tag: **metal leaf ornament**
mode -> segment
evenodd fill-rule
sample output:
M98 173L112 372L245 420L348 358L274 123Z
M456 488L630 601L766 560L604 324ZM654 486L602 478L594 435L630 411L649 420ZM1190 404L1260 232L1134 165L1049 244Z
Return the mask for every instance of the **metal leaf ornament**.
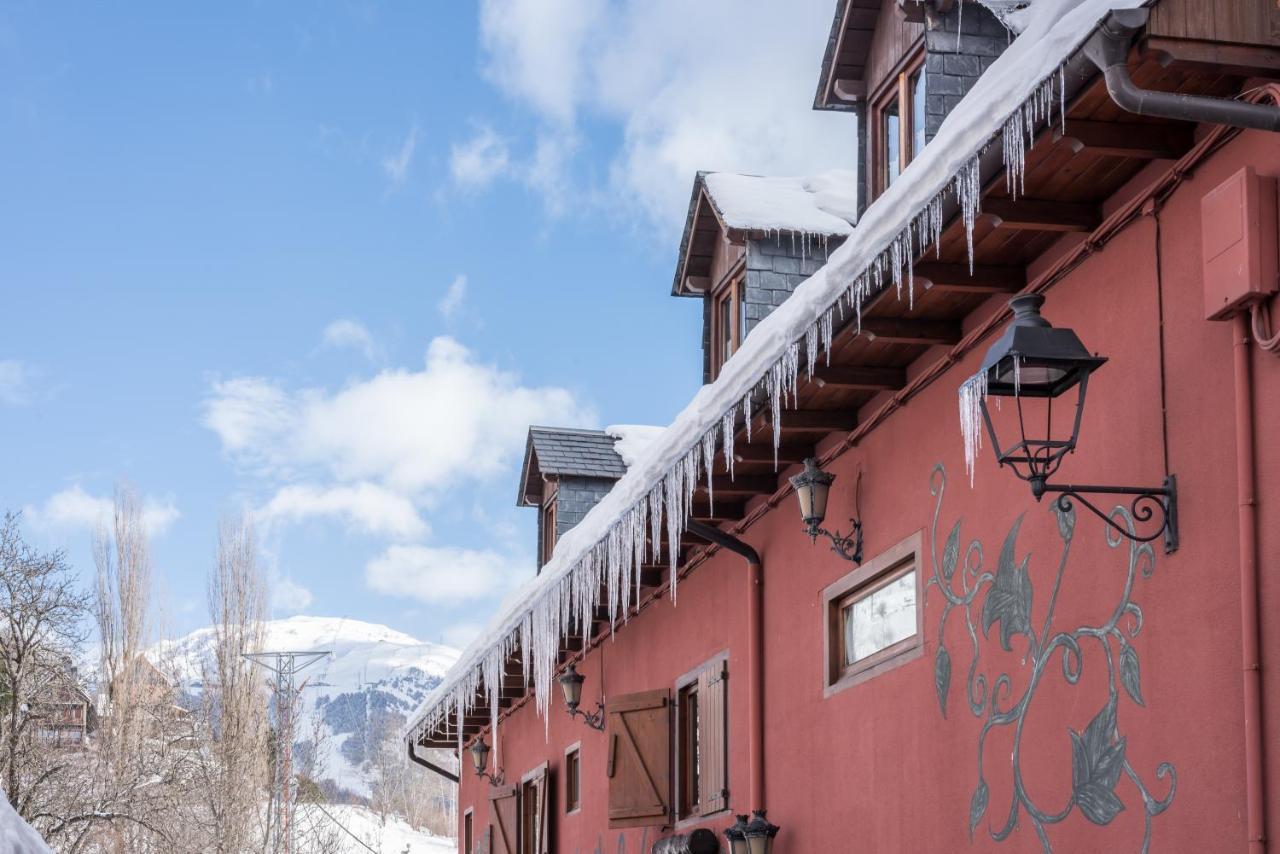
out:
M1015 550L1016 540L1022 521L1021 515L1015 522L1006 538L1000 555L994 582L983 605L982 614L983 635L989 637L989 628L996 622L1000 622L1000 644L1005 651L1011 651L1011 640L1016 634L1031 637L1030 617L1032 604L1032 585L1027 571L1029 554L1020 565L1015 563Z

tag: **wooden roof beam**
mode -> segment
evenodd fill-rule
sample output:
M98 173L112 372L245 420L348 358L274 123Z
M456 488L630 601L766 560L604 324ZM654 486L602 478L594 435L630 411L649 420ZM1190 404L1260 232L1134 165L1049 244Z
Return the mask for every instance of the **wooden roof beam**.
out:
M939 262L917 263L913 269L914 279L925 281L925 287L976 293L1015 293L1025 287L1027 282L1026 269L1021 266L991 265L975 265L971 271L968 265Z
M777 478L772 475L739 475L731 479L727 475L723 476L713 476L711 486L714 495L750 495L772 493L777 489ZM706 483L699 483L698 491L706 492Z
M995 220L997 227L1015 230L1088 233L1096 229L1101 222L1101 211L1094 205L1062 202L1051 200L1021 198L1017 200L998 198L987 198L982 201L981 214Z
M815 368L814 381L820 387L829 387L866 390L898 390L906 385L906 374L904 369L900 368L857 366L831 366Z
M724 522L736 522L745 517L745 504L741 501L725 500L717 498L711 504L701 503L694 504L691 510L691 516L697 520L713 524Z
M1095 154L1140 159L1179 159L1193 146L1193 127L1188 124L1170 124L1107 122L1067 119L1064 128L1058 126L1054 131L1054 141L1066 139L1074 152L1088 151Z
M861 333L870 340L888 343L920 344L929 345L957 343L961 337L961 328L959 322L897 318L875 318L863 317L861 324Z
M783 433L792 432L810 432L814 431L829 432L835 430L852 430L857 424L857 412L841 410L784 410L781 415L781 428Z

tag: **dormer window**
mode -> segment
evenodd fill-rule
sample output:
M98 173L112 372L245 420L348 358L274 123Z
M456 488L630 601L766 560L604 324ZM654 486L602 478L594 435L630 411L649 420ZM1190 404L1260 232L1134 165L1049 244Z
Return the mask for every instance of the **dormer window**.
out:
M902 68L888 77L872 100L871 123L875 136L871 150L871 173L876 179L876 196L888 188L912 159L922 153L926 140L926 76L924 66L924 52L920 50L904 62Z
M715 368L717 374L721 368L741 345L747 333L746 314L746 303L743 297L744 276L740 273L731 278L715 295L714 327L713 331L714 351L718 357Z
M540 565L545 565L551 558L557 539L557 499L558 491L556 482L548 480L545 484L541 508L540 530L541 548Z

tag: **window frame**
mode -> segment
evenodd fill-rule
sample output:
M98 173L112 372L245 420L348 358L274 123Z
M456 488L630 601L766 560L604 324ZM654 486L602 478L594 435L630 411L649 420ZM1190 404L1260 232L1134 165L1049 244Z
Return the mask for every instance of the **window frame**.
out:
M555 784L548 762L543 762L523 775L516 787L516 854L537 854L537 823L541 816L541 811L529 809L528 799L532 796L535 806L538 805L540 779L542 784L541 798L551 798L551 789ZM544 829L549 836L554 815L549 805L545 812L548 826ZM527 834L530 829L529 820L533 820L531 845Z
M564 752L564 782L565 816L577 815L582 810L581 765L581 740L567 747ZM571 792L571 781L574 787Z
M924 647L924 605L921 586L923 531L917 531L879 555L858 567L824 589L822 595L823 639L823 679L824 699L920 657ZM914 573L916 598L916 629L913 634L848 666L844 666L844 651L842 613L848 603L871 594L908 573Z
M888 180L888 159L884 143L886 109L896 101L899 121L898 150L899 176L913 159L913 144L915 136L914 117L914 88L911 84L916 73L925 74L925 50L922 42L908 51L881 83L868 100L869 107L868 126L871 136L868 147L870 161L868 173L871 177L871 198L878 198L892 182ZM926 99L928 82L925 77ZM927 105L925 114L927 123Z
M735 263L708 294L712 304L711 321L711 336L713 375L717 375L731 356L739 350L746 333L745 301L746 257ZM728 330L723 313L723 307L727 304L729 308Z
M702 814L701 810L703 774L700 761L696 769L699 785L692 802L688 797L685 764L687 760L685 748L690 742L690 735L695 745L700 730L699 719L694 720L691 733L686 731L689 726L684 699L691 690L696 693L702 673L717 667L727 670L728 650L718 653L679 677L673 684L672 750L673 754L671 765L674 784L672 794L672 815L676 829L694 825L706 819L729 811L729 797L725 798L726 807L711 813ZM729 745L731 741L729 729L729 707L726 694L723 727L725 738L724 756L726 785L729 777ZM700 701L698 708L699 715L705 707ZM706 753L700 750L698 754L699 761Z
M553 553L557 538L557 516L558 482L553 480L545 480L541 505L539 510L540 516L542 554L540 566L549 562Z
M463 814L463 854L474 854L475 845L474 830L474 807L468 807Z

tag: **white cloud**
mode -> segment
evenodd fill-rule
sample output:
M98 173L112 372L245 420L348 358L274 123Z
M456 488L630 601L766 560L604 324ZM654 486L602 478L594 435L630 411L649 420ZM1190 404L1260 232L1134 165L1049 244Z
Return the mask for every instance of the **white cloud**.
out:
M505 173L509 169L510 155L506 141L490 128L484 126L466 143L451 145L450 170L453 181L460 186L479 189L486 187L495 179Z
M291 613L299 612L308 608L313 602L313 595L309 589L289 578L278 578L272 581L270 595L272 611Z
M48 529L84 529L93 530L100 523L110 525L113 513L113 503L110 497L92 495L77 484L51 496L39 507L29 505L24 508L24 515L33 525ZM161 536L181 515L172 498L160 499L148 496L143 499L142 514L143 524L151 536Z
M584 427L594 422L594 414L563 387L524 385L516 374L479 362L467 348L448 336L431 341L422 370L389 369L333 392L319 387L291 391L269 379L249 377L215 382L205 403L204 423L217 433L225 450L238 464L281 480L328 480L348 484L369 481L408 496L508 473L513 460L522 452L528 424L539 423Z
M29 372L24 363L18 360L0 360L0 404L19 405L26 403L29 399L28 394Z
M376 350L372 335L366 327L358 321L347 318L342 318L334 321L327 325L323 332L323 345L332 348L343 348L348 347L359 350L367 358L373 360Z
M398 187L404 184L407 179L411 162L416 148L419 130L415 125L410 130L396 153L385 156L382 162L383 170L394 186Z
M464 300L468 284L467 275L459 274L454 278L445 295L438 304L438 309L441 315L447 320L451 320L460 308Z
M542 122L532 166L520 171L528 184L545 193L552 213L564 207L567 195L592 197L592 193L572 187L566 155L578 147L577 124L585 118L616 125L623 141L611 157L607 203L636 206L664 233L680 228L695 172L700 169L739 171L761 174L801 174L856 165L856 141L850 116L812 111L812 97L831 22L831 0L798 0L782 10L770 0L714 0L693 4L679 0L484 0L480 19L482 41L489 55L488 75L514 102L531 107Z
M482 632L485 627L484 623L470 622L463 622L448 626L443 631L442 643L460 650L464 649Z
M450 547L437 548L418 545L393 545L366 565L365 578L367 586L374 591L394 596L413 598L431 604L451 604L503 594L521 579L532 576L532 567L494 551L480 551Z
M295 522L314 517L339 517L351 527L370 534L408 539L426 536L430 531L412 502L406 497L371 483L359 483L352 485L322 487L310 484L289 485L279 489L267 504L255 513L256 518L267 524L280 521Z

